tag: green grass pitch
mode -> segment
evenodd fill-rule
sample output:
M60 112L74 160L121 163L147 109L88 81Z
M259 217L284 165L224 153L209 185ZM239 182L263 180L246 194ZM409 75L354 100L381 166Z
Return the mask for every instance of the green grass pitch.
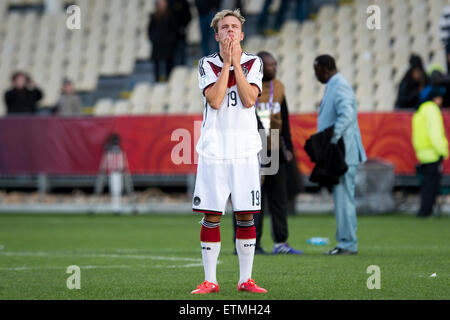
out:
M257 283L270 291L264 295L237 292L236 287L239 274L238 258L233 253L231 215L223 217L221 227L222 246L217 273L221 293L204 296L194 296L189 293L204 279L199 241L200 215L150 215L146 216L82 215L60 215L2 214L0 218L0 299L160 299L181 300L218 299L281 299L285 300L334 299L450 299L450 217L444 217L422 220L409 216L362 216L358 218L359 255L354 256L326 256L322 254L334 244L335 221L333 216L294 216L289 218L290 244L294 247L305 251L302 256L271 255L255 257L253 275ZM69 275L66 270L70 264L81 267L81 290L69 290L65 284ZM366 272L369 265L378 265L381 271L381 289L368 290L367 279L371 276ZM307 245L306 240L313 236L329 237L332 242L329 246L322 247ZM267 217L264 225L263 246L271 251L270 223ZM438 276L430 277L434 272Z

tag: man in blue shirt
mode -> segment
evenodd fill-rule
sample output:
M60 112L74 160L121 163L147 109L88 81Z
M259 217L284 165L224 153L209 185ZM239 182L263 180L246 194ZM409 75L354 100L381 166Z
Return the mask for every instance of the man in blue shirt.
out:
M345 146L345 160L348 167L348 171L344 175L340 177L339 184L333 187L333 191L336 221L337 221L336 239L338 243L334 249L330 250L327 254L332 255L337 255L356 254L358 242L356 235L357 224L356 217L356 211L354 198L355 192L355 182L357 167L361 162L365 162L367 158L362 144L360 131L357 120L357 106L353 90L351 86L348 82L337 70L334 58L328 55L323 55L316 58L314 62L314 68L316 77L321 84L326 84L326 89L320 107L318 118L318 133L334 125L334 133L330 143L337 143L340 138L343 138Z

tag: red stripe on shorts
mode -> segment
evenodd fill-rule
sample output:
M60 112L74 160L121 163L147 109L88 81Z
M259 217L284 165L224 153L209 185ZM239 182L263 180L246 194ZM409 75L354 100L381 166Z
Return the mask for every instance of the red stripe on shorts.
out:
M234 211L234 214L251 214L249 213L257 214L261 212L260 210L255 210L257 211Z
M218 211L205 210L201 209L191 209L195 212L203 213L212 214L217 214L222 215L222 212Z

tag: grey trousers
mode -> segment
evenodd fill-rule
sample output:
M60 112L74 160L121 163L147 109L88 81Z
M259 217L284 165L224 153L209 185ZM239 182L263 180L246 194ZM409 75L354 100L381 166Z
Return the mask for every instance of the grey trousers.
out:
M333 191L334 203L336 222L336 241L338 242L337 247L343 249L353 251L357 251L358 242L356 234L357 226L357 221L355 203L355 181L357 170L357 166L353 165L349 165L348 170L340 179L339 185L334 186Z

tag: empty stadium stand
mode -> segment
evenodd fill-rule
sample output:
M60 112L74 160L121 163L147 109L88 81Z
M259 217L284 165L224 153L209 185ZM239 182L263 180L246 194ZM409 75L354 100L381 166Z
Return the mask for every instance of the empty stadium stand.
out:
M360 112L388 112L393 110L397 93L398 84L408 68L408 61L411 53L419 54L423 59L426 66L436 63L446 67L444 50L439 39L439 22L444 6L450 4L447 0L424 1L420 0L358 0L346 5L325 5L320 8L317 17L301 24L293 20L285 22L279 34L270 37L252 36L245 40L244 49L249 52L268 50L275 54L279 61L278 76L285 83L288 102L292 113L308 113L317 111L324 88L317 83L311 64L317 55L327 53L334 55L337 60L338 67L354 86ZM179 68L173 71L166 91L166 108L159 108L157 112L178 113L183 110L187 112L201 109L201 97L197 87L194 67L189 78L184 70L182 75ZM369 30L366 25L368 5L380 6L382 30ZM252 1L248 8L248 13L256 13L263 1ZM154 91L149 89L147 97L141 96L137 105L141 106L143 100L152 101L160 98L152 96ZM183 96L185 105L181 107L179 97ZM170 101L179 101L175 106ZM150 108L149 113L156 112ZM140 86L136 86L134 90L138 90Z
M302 23L292 20L287 21L278 34L268 37L254 35L247 38L243 49L251 53L263 50L271 51L279 61L278 77L285 83L288 102L292 113L308 113L317 111L324 88L316 82L312 66L313 59L319 54L330 53L336 57L339 70L347 77L354 87L360 111L373 112L388 112L393 110L398 85L408 66L408 60L411 53L419 54L427 66L436 63L445 66L445 56L439 37L439 22L443 7L450 4L449 0L358 0L339 5L323 5L315 17ZM91 92L96 91L100 77L128 76L132 74L136 62L149 59L151 47L146 35L149 13L154 9L154 1L134 0L79 0L65 1L65 5L78 4L82 11L82 30L70 30L65 27L67 14L52 14L31 11L19 12L8 10L11 5L42 5L44 0L6 0L0 2L0 91L4 92L9 85L11 72L18 69L29 71L46 94L40 106L52 106L58 101L62 79L66 77L70 78L79 92ZM203 106L202 98L198 88L196 66L190 67L178 66L173 71L167 83L138 82L134 85L129 100L105 98L98 99L93 108L93 115L160 114L201 113ZM381 8L381 30L369 30L366 25L367 7L374 4ZM198 17L191 0L193 18L188 29L188 44L198 44L200 40ZM243 1L247 14L257 14L262 8L263 0ZM0 116L5 114L4 101L0 98ZM270 9L272 13L276 11L280 0L274 2Z

